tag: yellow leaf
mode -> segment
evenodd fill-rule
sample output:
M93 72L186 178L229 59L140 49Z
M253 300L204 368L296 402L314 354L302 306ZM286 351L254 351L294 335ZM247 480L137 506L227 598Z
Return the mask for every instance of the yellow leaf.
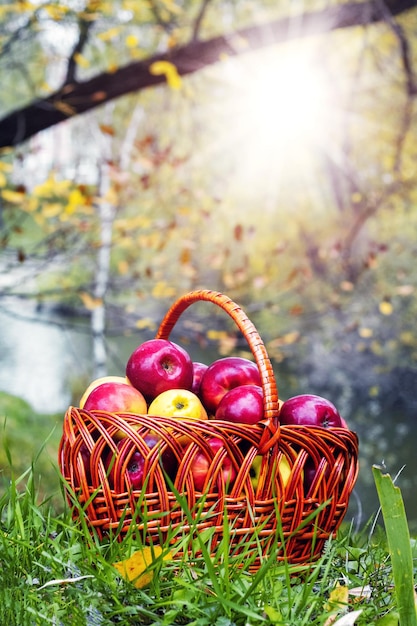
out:
M349 590L346 585L342 585L338 583L331 592L328 601L326 605L326 610L331 611L335 610L339 610L342 608L346 608L348 601Z
M227 332L223 331L213 330L215 329L211 329L207 330L206 335L209 340L214 340L214 341L226 339L228 336Z
M132 556L122 561L114 563L113 565L121 575L125 579L133 583L135 587L139 589L145 587L152 581L154 574L153 569L148 569L157 558L164 552L160 546L155 546L153 547L145 547L138 551L134 552ZM169 552L163 557L163 560L171 560L173 555Z
M393 307L391 303L390 302L383 300L379 305L379 310L382 315L390 316L393 312Z
M64 212L69 215L73 214L79 206L84 204L85 200L83 195L79 189L74 189L70 192L67 205L65 207Z
M28 212L34 212L38 207L39 202L37 198L32 196L31 196L26 204L25 209Z
M38 185L33 189L32 194L38 197L52 197L63 194L67 194L70 186L72 183L68 180L57 181L53 172L44 182Z
M102 305L102 299L98 298L95 298L86 292L80 292L80 297L83 303L87 310L92 310Z
M361 337L364 338L370 338L373 334L373 330L369 328L363 327L364 328L359 328L358 332Z
M0 170L0 187L5 187L7 184L7 178L4 173Z
M107 30L97 35L100 40L104 41L108 41L112 39L120 33L120 27L118 26L119 27L114 27Z
M1 193L1 197L8 202L15 204L20 204L23 200L25 196L24 192L20 192L8 189L3 189Z
M48 13L51 18L57 20L61 20L68 11L68 8L63 6L44 4L43 9Z
M147 329L154 330L155 328L155 323L152 319L148 318L142 318L144 319L137 320L135 324L135 327L141 330L143 329Z
M339 582L331 592L327 603L325 607L326 611L333 613L325 622L325 626L329 626L335 622L336 616L341 611L346 609L348 605L349 593L348 587L345 585L340 585Z
M176 67L172 63L165 61L156 61L150 65L149 69L151 74L156 75L165 75L167 83L169 87L176 90L180 89L182 85L182 81Z
M1 161L0 162L0 171L5 172L11 172L12 170L13 169L11 164L7 162Z
M175 289L169 285L164 281L158 281L154 286L152 292L152 296L156 298L160 298L171 297L175 296Z
M125 260L120 260L117 265L119 274L124 275L125 275L128 273L129 269L129 263Z
M137 36L132 34L130 35L128 35L125 39L126 46L129 48L134 48L138 46L139 42L139 40Z
M48 218L52 218L57 216L61 213L62 209L62 205L59 203L47 203L42 206L42 212L44 216Z
M85 56L80 53L76 53L74 56L74 59L75 61L80 67L87 68L90 66L90 62Z

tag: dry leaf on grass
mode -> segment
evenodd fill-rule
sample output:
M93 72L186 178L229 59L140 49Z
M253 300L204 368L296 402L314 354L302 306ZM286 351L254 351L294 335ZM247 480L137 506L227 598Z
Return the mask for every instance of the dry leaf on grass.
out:
M153 547L146 547L133 553L132 556L122 561L114 563L113 566L116 568L123 578L133 583L135 587L139 589L145 587L152 581L154 573L154 569L150 567L155 560L164 552L160 546L155 546ZM163 560L171 560L172 556L170 552L167 552L163 558Z

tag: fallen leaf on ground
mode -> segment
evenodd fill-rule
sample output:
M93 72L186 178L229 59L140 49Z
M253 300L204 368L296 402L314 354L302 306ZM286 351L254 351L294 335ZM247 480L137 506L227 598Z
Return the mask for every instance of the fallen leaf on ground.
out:
M164 552L160 546L155 546L153 547L145 547L142 549L133 553L130 557L122 561L114 563L113 566L116 568L123 578L133 583L135 587L139 589L145 587L152 581L154 574L154 569L150 567L155 560ZM172 560L172 554L168 551L163 558L163 560Z

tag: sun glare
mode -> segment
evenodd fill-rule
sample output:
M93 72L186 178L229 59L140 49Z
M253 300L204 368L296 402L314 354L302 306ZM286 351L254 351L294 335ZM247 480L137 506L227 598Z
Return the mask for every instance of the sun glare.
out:
M258 74L254 76L247 94L243 97L241 114L243 123L249 127L253 127L264 141L275 142L309 142L314 139L319 124L324 102L324 89L317 70L293 59L286 59L281 65L262 68Z
M230 148L236 151L240 176L256 182L257 178L265 183L265 177L273 174L279 177L293 166L300 166L301 161L311 157L317 146L321 147L328 136L329 103L331 87L324 73L311 54L299 52L294 46L284 52L280 50L263 54L258 53L252 57L226 61L224 76L229 88L229 96L223 104L223 121Z

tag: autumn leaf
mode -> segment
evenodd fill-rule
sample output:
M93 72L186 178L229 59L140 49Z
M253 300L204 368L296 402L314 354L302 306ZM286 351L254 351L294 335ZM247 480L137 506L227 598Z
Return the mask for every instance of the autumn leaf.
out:
M101 299L92 297L91 295L86 292L80 292L80 297L83 303L87 310L92 310L102 305L102 301Z
M391 303L385 300L379 303L379 310L382 315L388 316L392 314L393 312L393 307Z
M180 76L175 65L167 61L156 61L150 65L149 70L151 74L156 75L165 75L167 83L169 87L176 90L180 89L182 85L182 81Z
M7 162L1 161L0 162L0 171L5 172L11 172L13 168L11 164Z
M125 39L126 46L129 48L135 48L138 46L139 42L139 40L137 36L132 34L129 34Z
M349 591L347 585L342 585L338 583L335 587L331 592L326 607L327 611L339 610L347 607Z
M13 204L20 204L23 200L25 195L24 193L8 189L3 189L1 193L2 198L8 202L12 203Z
M136 588L140 589L146 586L152 581L154 574L154 570L150 567L163 552L160 546L146 547L133 553L130 557L122 561L114 563L113 565L121 575L125 579L133 583ZM169 552L163 556L163 560L172 560L172 554Z
M372 337L373 333L373 330L369 328L365 327L361 327L363 328L359 328L358 332L361 338L368 338Z
M142 318L144 319L137 320L135 324L135 327L141 330L147 329L154 330L155 330L156 326L154 321L150 318Z
M109 41L115 37L118 36L121 30L120 26L116 26L98 34L97 36L100 40L105 41Z
M336 622L337 617L340 612L347 610L349 593L347 585L340 585L339 582L331 592L327 603L325 607L327 611L332 613L325 622L324 626L330 626L340 622L338 621ZM351 622L352 624L355 622Z
M80 53L76 53L74 56L74 59L77 64L78 65L83 68L88 68L90 65L90 63L88 59Z

